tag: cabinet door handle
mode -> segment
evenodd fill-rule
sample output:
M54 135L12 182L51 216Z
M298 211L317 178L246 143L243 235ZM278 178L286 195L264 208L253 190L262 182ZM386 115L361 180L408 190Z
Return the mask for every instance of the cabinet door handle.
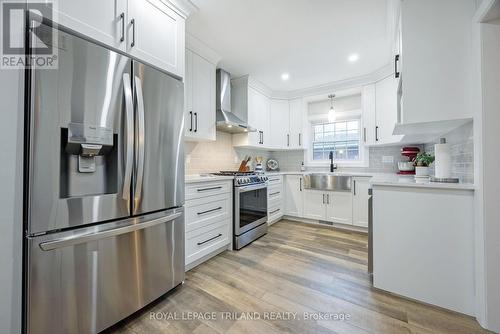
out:
M367 135L366 128L365 126L363 129L363 135L364 141L366 144L367 139Z
M135 19L131 19L131 23L130 21L132 28L132 41L130 46L133 47L135 46Z
M299 144L300 147L301 145L301 133L299 133L299 135L297 136L299 136L298 140Z
M272 196L280 194L279 190L278 192L272 193L268 195Z
M201 215L217 211L222 209L222 207L218 207L216 208L200 212L197 213L197 215Z
M200 242L197 243L198 246L202 245L208 242L218 238L222 236L223 235L219 233L218 235L208 239L204 241Z
M290 136L291 135L287 134L287 145L289 148L290 144Z
M324 205L325 203L325 194L322 195L323 203Z
M125 38L125 14L123 12L120 14L121 26L121 33L120 42L123 42Z
M300 188L299 188L302 193L302 178L300 178L299 181L300 182L299 185Z
M329 194L327 194L327 204L330 204Z
M356 180L353 180L353 193L355 197L356 195Z
M198 113L196 112L194 113L195 123L195 127L194 132L197 132L198 128Z
M262 136L262 140L261 144L264 144L264 133L265 132L261 131Z
M394 63L395 69L395 78L399 78L400 76L400 72L398 70L398 65L400 57L400 56L398 53L396 56L395 54L395 59Z
M378 141L379 141L378 134L379 127L377 125L375 128L375 138L376 136L375 140Z
M270 212L270 215L274 214L280 211L279 207L278 209L274 210L275 211Z
M190 116L190 127L189 131L193 131L193 112L191 111L189 112Z
M220 189L223 187L221 186L216 186L218 187L213 187L207 188L197 189L197 192L201 192L205 191L214 190Z

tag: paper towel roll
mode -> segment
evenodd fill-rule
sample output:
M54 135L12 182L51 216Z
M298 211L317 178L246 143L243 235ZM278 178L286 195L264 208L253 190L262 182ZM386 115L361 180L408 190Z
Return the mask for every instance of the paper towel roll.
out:
M435 170L435 178L451 178L451 160L450 145L445 142L445 140L441 140L441 143L435 145L435 160L434 164Z

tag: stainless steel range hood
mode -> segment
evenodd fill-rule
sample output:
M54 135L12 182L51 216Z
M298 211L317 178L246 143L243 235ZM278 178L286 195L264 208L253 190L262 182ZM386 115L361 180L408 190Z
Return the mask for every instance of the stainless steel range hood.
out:
M256 130L248 125L245 121L242 120L231 111L231 85L230 74L222 69L218 69L216 75L216 124L217 130L225 132L234 133L255 132Z

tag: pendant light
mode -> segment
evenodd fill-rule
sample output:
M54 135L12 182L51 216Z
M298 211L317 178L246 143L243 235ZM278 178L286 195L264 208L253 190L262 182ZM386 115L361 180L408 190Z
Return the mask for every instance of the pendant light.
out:
M335 94L331 94L327 96L331 101L331 105L330 109L328 113L328 121L331 123L335 122L336 118L336 113L333 104L333 100L335 96Z

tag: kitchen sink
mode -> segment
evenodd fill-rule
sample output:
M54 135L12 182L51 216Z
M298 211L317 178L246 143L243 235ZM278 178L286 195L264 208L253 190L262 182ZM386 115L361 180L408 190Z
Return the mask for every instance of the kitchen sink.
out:
M312 173L310 174L305 174L303 178L304 184L304 189L310 189L330 191L340 191L351 192L352 176L342 175L337 175L333 173Z

